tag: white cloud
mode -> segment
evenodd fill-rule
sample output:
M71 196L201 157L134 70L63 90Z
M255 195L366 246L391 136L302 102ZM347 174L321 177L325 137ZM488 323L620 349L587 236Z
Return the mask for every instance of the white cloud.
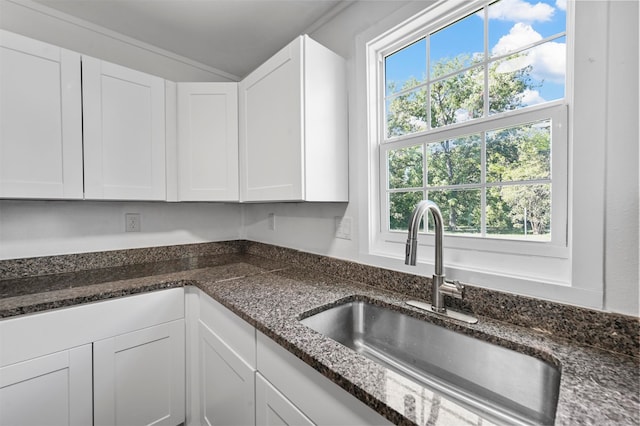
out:
M556 83L564 83L565 79L566 61L566 44L557 42L548 42L533 49L528 53L533 66L532 75L534 78Z
M540 22L549 21L552 17L554 12L554 8L547 4L538 2L534 4L521 0L503 0L489 7L489 18L499 20L521 22ZM557 0L557 4L560 8L559 3L565 2L566 8L566 0Z
M528 89L523 92L522 97L522 101L524 105L530 106L546 102L546 100L541 96L537 90L530 90Z
M556 0L556 7L561 10L566 11L567 1L568 0Z
M538 33L529 25L521 23L517 23L510 29L509 33L501 37L492 49L492 55L501 55L515 50L525 45L533 43L542 39L542 36Z
M526 56L520 56L504 62L500 64L497 70L499 72L512 72L530 65L532 66L532 77L537 80L541 80L558 83L563 83L565 78L566 62L566 44L557 42L547 42L527 51L523 52ZM523 46L537 41L542 40L542 36L538 33L529 25L518 23L511 28L508 34L501 37L492 50L492 55L503 55L518 49Z

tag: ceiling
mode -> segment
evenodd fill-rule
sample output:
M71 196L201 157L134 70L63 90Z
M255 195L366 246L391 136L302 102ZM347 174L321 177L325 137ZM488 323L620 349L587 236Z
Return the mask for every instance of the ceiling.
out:
M225 72L236 78L242 78L298 35L310 32L349 5L354 0L36 0L38 3L144 42L183 56Z

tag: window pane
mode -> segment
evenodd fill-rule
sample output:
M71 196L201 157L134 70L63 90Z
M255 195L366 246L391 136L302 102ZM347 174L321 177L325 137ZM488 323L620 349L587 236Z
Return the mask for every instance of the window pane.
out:
M428 191L428 197L437 204L441 211L443 218L445 233L454 234L481 234L481 191L476 188L471 190L456 190L434 191ZM433 221L429 217L429 231L433 233Z
M547 179L551 177L550 157L551 153L551 120L549 119L513 127L498 130L487 133L486 151L487 161L487 182L525 181L539 179Z
M565 93L566 47L565 39L561 38L512 55L508 57L492 62L489 66L490 113L493 114L564 98Z
M493 237L516 238L524 238L539 241L547 241L551 240L550 227L551 199L551 184L537 184L533 185L514 185L488 188L487 193L486 218L487 228L486 233Z
M437 186L454 185L470 183L479 183L481 179L481 140L480 135L472 135L455 139L451 139L427 145L427 180L429 186Z
M489 47L492 56L502 55L510 53L549 37L559 34L564 34L566 30L566 2L551 0L537 0L530 2L523 0L503 0L492 4L488 9L489 19L488 25Z
M426 130L426 91L423 87L409 93L392 98L388 100L386 105L387 111L387 137L391 137L400 136Z
M408 230L408 225L410 217L416 205L423 200L424 195L422 191L418 191L414 192L405 192L389 193L389 202L390 214L389 218L390 230L400 230L404 231Z
M430 68L432 78L436 78L444 75L448 73L457 71L467 67L483 59L484 53L483 21L474 14L462 19L430 35Z
M483 115L483 103L484 73L482 67L476 67L459 74L453 76L436 82L430 85L431 128L436 128L480 117Z
M419 187L423 187L423 150L422 145L408 147L394 150L387 151L388 181L388 188L393 189Z
M388 96L399 91L411 88L425 81L426 67L426 42L424 38L390 55L385 58L385 95Z

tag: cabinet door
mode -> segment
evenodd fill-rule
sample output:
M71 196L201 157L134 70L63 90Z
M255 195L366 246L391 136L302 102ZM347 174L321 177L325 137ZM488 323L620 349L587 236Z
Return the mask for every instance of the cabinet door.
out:
M185 397L184 320L178 320L99 341L94 343L94 425L166 425L175 426L185 421Z
M85 199L162 200L166 199L165 166L165 132L164 79L96 59L83 56L82 61L84 136Z
M79 54L28 38L0 30L0 198L10 198L78 199L83 197L82 160L82 129L80 59Z
M0 424L16 426L27 425L74 425L83 426L92 424L92 351L91 344L82 346L7 366L0 368Z
M314 425L314 423L307 417L281 393L276 389L263 377L258 373L256 373L256 425L261 426L275 426Z
M199 323L199 358L201 410L201 425L234 425L243 426L255 424L254 383L254 369L250 366L206 326Z
M238 201L238 122L237 83L177 83L178 121L178 201Z
M303 132L302 81L302 39L299 38L280 51L239 83L240 129L240 139L241 201L292 201L304 199L304 156L302 136Z

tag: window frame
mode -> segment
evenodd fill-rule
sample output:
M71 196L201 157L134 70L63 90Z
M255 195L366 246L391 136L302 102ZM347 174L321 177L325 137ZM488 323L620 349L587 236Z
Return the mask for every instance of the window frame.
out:
M601 119L607 112L607 94L605 84L593 85L594 81L604 81L607 76L607 44L609 9L608 4L568 0L567 5L567 81L565 97L568 108L568 230L568 257L535 256L474 250L459 250L446 247L450 238L445 237L444 264L447 277L479 287L599 309L604 307L604 247L605 159L606 145L597 142L607 139L606 123ZM355 119L353 130L358 169L358 257L361 262L417 275L430 276L433 272L433 250L427 246L418 250L418 267L404 265L404 244L384 241L380 236L378 127L377 121L379 105L371 100L371 93L376 93L378 78L378 57L371 53L395 42L408 41L428 23L436 22L470 7L468 0L448 0L435 3L428 7L418 3L407 4L356 36L356 45L353 83L355 89L351 112ZM427 245L428 236L424 236L419 245Z
M378 201L379 211L376 216L378 240L394 243L403 243L407 236L403 232L389 230L388 173L386 154L388 150L421 144L425 145L439 140L503 128L549 118L552 120L551 175L552 192L551 241L532 241L485 236L466 236L445 234L445 247L463 250L488 251L498 253L515 253L525 255L565 258L569 257L568 236L568 132L568 100L569 84L565 84L565 95L563 99L496 114L489 114L485 88L485 101L483 117L468 121L400 136L388 137L385 113L385 57L448 25L474 13L496 0L486 0L481 3L475 2L471 4L459 1L440 2L427 10L429 16L439 15L439 18L404 33L402 28L378 39L375 44L369 46L369 54L374 57L376 69L371 77L375 76L374 89L370 102L376 103L376 116L369 115L374 124L378 156ZM419 233L419 243L433 246L433 236L425 233ZM569 39L569 10L567 10L567 27L564 38ZM483 63L489 63L497 58L484 58ZM568 69L566 81L570 81ZM485 57L487 48L485 35ZM482 190L486 187L483 181ZM427 184L423 182L424 189Z

